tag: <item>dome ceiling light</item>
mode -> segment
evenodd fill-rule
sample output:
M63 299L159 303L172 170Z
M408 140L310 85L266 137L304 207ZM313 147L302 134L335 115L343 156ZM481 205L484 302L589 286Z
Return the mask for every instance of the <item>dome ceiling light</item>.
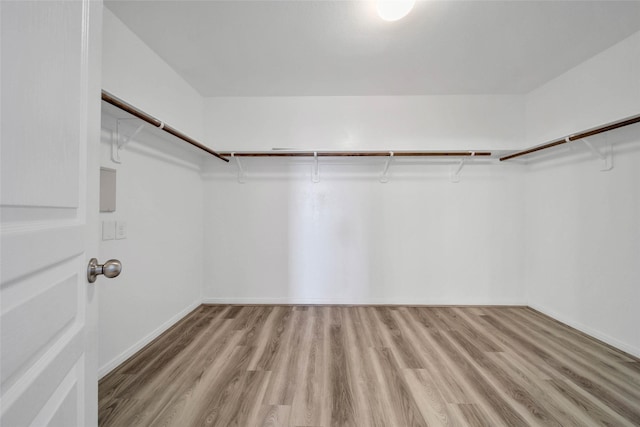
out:
M377 10L378 14L383 20L388 21L395 21L400 19L404 17L411 11L415 4L415 0L377 0Z

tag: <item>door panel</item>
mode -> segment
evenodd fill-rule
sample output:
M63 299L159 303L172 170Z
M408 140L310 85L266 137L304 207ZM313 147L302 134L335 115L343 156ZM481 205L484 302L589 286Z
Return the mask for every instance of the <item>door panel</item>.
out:
M65 335L72 333L72 329L78 329L78 313L77 288L78 278L76 273L38 294L32 296L27 300L16 303L13 308L6 310L1 317L3 332L1 344L2 350L0 354L2 361L2 389L6 389L15 381L17 376L25 373L59 340ZM22 327L29 324L29 328ZM42 279L38 274L37 279Z
M84 250L84 225L56 225L51 222L42 225L48 228L43 228L39 225L21 223L20 230L9 231L12 224L6 221L3 214L2 223L7 232L3 234L2 247L3 251L1 267L3 284L8 286L15 280L38 271L54 266L65 260L81 254Z
M88 259L97 253L97 210L99 122L100 118L100 52L101 2L92 0L64 1L0 1L2 57L1 187L0 198L1 229L0 292L0 387L1 399L0 426L89 426L97 424L96 308L94 285L87 284L86 273Z
M63 381L62 386L65 389L57 395L64 397L61 402L51 402L51 404L47 406L52 408L53 414L43 411L43 422L36 418L34 424L39 425L48 419L48 427L64 427L68 425L68 420L72 419L78 411L77 405L78 397L78 390L75 378L70 378L69 381Z
M80 161L78 146L81 130L80 113L82 92L80 87L82 76L82 41L83 1L6 1L2 0L2 97L3 135L5 124L20 124L9 128L10 143L3 137L2 156L12 160L2 164L3 172L10 176L21 177L19 192L14 182L2 180L2 205L42 207L79 207L79 184L78 177ZM39 124L32 127L27 122Z
M41 358L33 371L21 377L20 382L12 386L3 397L3 405L2 426L41 426L48 425L47 414L53 415L57 412L57 408L45 408L48 402L64 401L66 397L65 387L62 387L65 380L78 390L83 385L78 381L84 377L84 362L81 356L84 352L84 341L83 330L76 328L71 335L57 341L50 349L50 353ZM72 418L66 420L66 426L83 426L82 418L84 414L75 414ZM80 393L75 393L75 406L80 409L85 405L85 397ZM40 419L40 423L35 423L35 419Z

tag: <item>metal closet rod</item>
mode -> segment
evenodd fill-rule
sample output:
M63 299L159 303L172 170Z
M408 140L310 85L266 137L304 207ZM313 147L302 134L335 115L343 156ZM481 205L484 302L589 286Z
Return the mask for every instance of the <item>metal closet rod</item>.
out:
M281 151L223 152L219 154L223 156L244 157L370 157L387 157L391 156L396 157L463 157L486 156L491 156L491 152L485 151L454 151L450 152L438 151L286 151Z
M202 150L226 162L230 161L218 153L214 151L192 138L186 135L152 116L142 111L102 89L102 100L156 127L161 129Z
M530 148L522 151L516 152L500 158L500 161L503 161L526 155L560 145L568 143L602 133L630 125L640 122L640 115L636 115L619 121L614 122L572 135L541 145Z

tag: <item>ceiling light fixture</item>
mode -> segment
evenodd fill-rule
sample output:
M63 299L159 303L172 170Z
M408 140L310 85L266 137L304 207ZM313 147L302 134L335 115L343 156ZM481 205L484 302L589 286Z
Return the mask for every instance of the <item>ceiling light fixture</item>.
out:
M383 20L388 21L395 21L400 19L407 15L411 11L415 4L415 0L377 0L377 10L378 14Z

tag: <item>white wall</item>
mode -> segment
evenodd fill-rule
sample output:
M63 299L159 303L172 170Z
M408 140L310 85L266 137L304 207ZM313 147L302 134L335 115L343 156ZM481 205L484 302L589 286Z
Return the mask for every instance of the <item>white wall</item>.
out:
M470 165L463 168L460 183L449 182L451 164L392 165L389 183L382 184L377 180L384 166L361 160L352 161L347 165L328 165L325 159L320 165L320 183L311 183L311 165L269 160L245 160L244 165L249 174L244 185L235 180L235 168L213 163L205 182L205 263L207 267L203 293L205 302L266 303L448 304L525 304L522 282L522 177L519 166Z
M600 173L601 163L578 142L573 143L573 152L565 147L557 150L550 156L533 157L525 177L525 240L527 244L524 275L529 305L633 354L640 355L640 312L637 305L640 300L640 179L640 126L635 125L590 138L600 150L607 142L613 145L614 170ZM528 136L535 144L563 136L572 132L640 113L640 32L527 95L527 120Z
M564 136L640 113L640 31L526 95L526 127L527 145L535 145Z
M191 147L149 126L121 151L121 165L110 161L111 131L115 129L115 117L126 117L124 113L110 106L103 106L101 166L117 169L117 212L101 214L101 220L121 220L127 222L127 239L101 241L99 260L117 258L123 262L123 272L119 277L102 283L99 287L99 364L101 376L119 364L194 308L201 303L203 230L203 184L200 176L201 156ZM202 98L129 30L109 11L105 9L104 28L103 88L165 121L191 136L198 137L202 134ZM122 123L125 136L135 128L129 120Z
M200 173L200 156L183 146L166 140L151 130L139 137L140 142L130 142L121 154L121 165L110 161L110 141L115 119L103 113L102 166L113 168L117 170L117 205L115 213L101 213L101 221L127 221L127 239L102 241L100 247L100 261L116 258L123 262L123 271L119 277L102 283L99 288L99 358L100 374L104 375L201 303L203 230L203 185Z
M105 7L103 21L103 89L200 141L204 137L203 124L203 98L154 52L143 42L107 8Z
M453 184L448 180L452 164L393 165L391 182L382 185L378 180L385 160L351 160L349 165L331 166L322 160L320 184L310 182L311 164L244 159L250 180L242 186L234 180L235 165L213 164L205 186L205 262L208 267L203 293L206 302L394 303L435 304L524 304L521 274L521 202L519 190L520 176L513 168L472 165L465 167L461 184ZM316 97L208 98L205 102L205 131L208 139L224 150L269 150L274 147L302 149L374 149L383 150L424 149L428 150L507 149L524 143L524 96L396 96L392 97Z
M270 97L206 98L205 103L205 136L218 150L270 150L275 147L314 150L344 149L369 150L403 150L420 149L424 150L511 149L523 146L524 142L524 96L466 95L446 96L374 96L316 97Z
M434 304L524 304L521 274L521 205L518 168L469 165L464 169L462 183L452 184L449 180L451 162L409 166L395 164L389 184L377 181L385 160L351 160L349 165L330 166L325 158L321 166L321 183L310 183L311 166L268 159L243 160L250 182L241 186L234 180L236 165L213 164L205 186L205 262L208 268L203 293L206 302L407 303ZM524 142L524 96L451 96L206 98L205 104L206 137L222 150L269 150L274 147L302 149L374 149L383 150L420 149L430 150L509 149Z

